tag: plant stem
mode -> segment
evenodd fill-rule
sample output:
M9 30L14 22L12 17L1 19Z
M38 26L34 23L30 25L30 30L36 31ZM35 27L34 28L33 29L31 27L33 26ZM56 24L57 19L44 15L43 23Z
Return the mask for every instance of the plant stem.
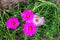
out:
M24 40L27 40L27 36L25 34Z
M35 10L36 9L42 5L41 3L39 6L35 6L32 11L34 12Z
M12 33L10 36L11 40L14 40Z

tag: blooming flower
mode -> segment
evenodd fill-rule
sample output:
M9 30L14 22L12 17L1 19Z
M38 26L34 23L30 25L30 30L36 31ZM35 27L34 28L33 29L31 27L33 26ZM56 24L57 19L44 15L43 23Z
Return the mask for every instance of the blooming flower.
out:
M38 26L45 24L44 23L44 17L40 17L36 15L35 15L32 21L32 22Z
M36 33L36 29L37 29L35 24L33 23L25 23L23 26L23 31L25 35L31 36Z
M17 18L13 17L12 17L8 19L6 23L6 27L9 29L16 29L19 25L20 23Z
M22 19L25 21L31 21L29 20L33 19L34 15L32 11L30 10L26 10L22 12L21 15Z

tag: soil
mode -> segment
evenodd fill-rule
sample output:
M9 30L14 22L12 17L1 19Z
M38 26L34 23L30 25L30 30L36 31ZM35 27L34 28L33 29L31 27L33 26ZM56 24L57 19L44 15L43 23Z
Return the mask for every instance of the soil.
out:
M18 4L20 2L26 4L27 4L28 0L0 0L0 7L2 8L3 14L5 12L6 8L13 7L14 8L16 4Z

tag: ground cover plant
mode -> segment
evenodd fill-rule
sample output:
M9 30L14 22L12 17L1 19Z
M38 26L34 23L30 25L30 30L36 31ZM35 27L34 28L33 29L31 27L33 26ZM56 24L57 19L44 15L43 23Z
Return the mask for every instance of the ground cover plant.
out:
M28 4L27 5L25 5L26 4L20 3L16 5L14 8L10 7L10 8L7 8L5 12L2 12L2 9L0 8L0 40L42 40L42 37L46 37L47 38L47 40L55 40L55 38L56 36L60 36L60 13L59 10L58 10L59 8L58 8L58 5L57 5L48 1L44 1L42 0L39 3L38 0L34 0L33 2L32 0L29 0ZM38 19L40 20L39 22L39 24L37 23L37 24L35 23L35 21L34 22L29 19L30 16L32 16L31 19L33 20L32 18L33 18L34 15L36 15ZM29 14L27 17L25 17L25 14ZM32 32L30 31L29 30L35 29ZM28 32L26 28L30 29L28 30ZM10 24L11 21L12 23ZM41 21L40 19L42 19ZM35 23L34 25L33 23ZM13 24L11 25L11 24ZM27 11L26 10L27 10ZM40 18L40 19L39 19ZM12 22L13 21L13 22ZM32 23L33 22L33 23ZM35 24L36 24L36 25ZM37 24L38 24L38 25ZM14 25L14 26L13 25ZM30 25L30 26L29 25ZM29 27L28 26L29 26ZM26 30L26 31L25 30Z

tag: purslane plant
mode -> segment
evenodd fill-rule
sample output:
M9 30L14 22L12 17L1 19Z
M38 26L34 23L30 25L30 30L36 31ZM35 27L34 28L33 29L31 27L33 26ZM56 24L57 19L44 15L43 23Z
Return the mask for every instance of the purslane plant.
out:
M59 25L60 22L58 21L57 20L59 18L58 15L57 15L58 13L57 13L57 6L54 4L52 3L47 1L43 1L41 0L40 2L35 2L35 3L28 4L28 6L25 5L25 6L23 5L24 7L17 5L18 7L16 7L17 10L14 9L13 10L10 10L10 9L6 10L5 14L0 14L0 18L1 18L0 24L1 23L1 26L0 26L0 35L1 36L0 39L6 38L5 39L9 40L9 39L14 40L17 39L18 36L20 39L19 35L22 36L24 38L24 40L34 39L33 40L40 40L42 36L44 36L47 37L53 40L53 38L56 34L60 34L59 30L57 25ZM42 26L40 25L40 22L38 23L38 25L36 25L36 27L37 29L36 29L37 31L34 32L33 34L28 32L26 34L23 29L25 29L25 26L24 26L26 23L30 23L30 22L32 23L33 22L33 24L32 25L34 25L34 23L36 24L35 21L34 22L33 21L31 22L31 20L30 21L28 21L24 19L24 22L22 18L24 17L20 16L21 14L23 14L24 10L29 10L32 11L35 16L35 13L38 13L39 17L37 17L40 20L40 17L44 21L42 22ZM9 20L9 18L11 18L13 16L15 18L16 17L18 20L20 24L20 25L16 26L17 28L14 28L14 30L10 30L7 28L8 26L5 25L5 22L7 22ZM28 31L30 30L33 30L33 26L29 26L27 28ZM35 17L33 17L34 18L34 20L38 21L38 20L36 20L36 18ZM29 38L26 37L25 35L27 35ZM29 18L30 16L28 15L27 17ZM13 22L11 24L16 24ZM0 13L3 13L0 11ZM29 37L29 36L32 36L32 37ZM38 28L37 26L39 26ZM12 29L12 28L9 28ZM15 27L13 26L13 27ZM2 36L2 35L4 35ZM25 14L26 14L26 13ZM25 16L25 15L24 15ZM32 19L33 20L33 19ZM16 22L17 23L17 22ZM11 26L10 26L11 27ZM28 30L29 29L29 30Z

